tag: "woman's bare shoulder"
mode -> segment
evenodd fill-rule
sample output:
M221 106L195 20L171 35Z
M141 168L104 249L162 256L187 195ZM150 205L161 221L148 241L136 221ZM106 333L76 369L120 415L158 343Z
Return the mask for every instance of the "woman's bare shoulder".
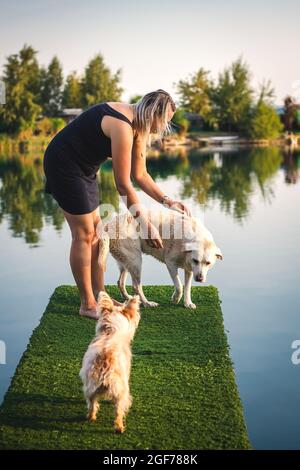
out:
M117 111L122 113L123 114L132 122L133 120L133 110L132 105L127 103L121 102L110 102L110 101L106 103Z

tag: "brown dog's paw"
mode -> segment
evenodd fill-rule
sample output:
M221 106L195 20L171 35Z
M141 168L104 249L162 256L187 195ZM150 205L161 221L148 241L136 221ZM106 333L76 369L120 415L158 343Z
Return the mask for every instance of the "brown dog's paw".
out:
M122 425L117 425L119 426L115 426L115 432L119 434L120 434L124 433L125 429L126 428Z
M95 422L97 418L96 419L96 415L88 413L87 416L87 420L90 422Z

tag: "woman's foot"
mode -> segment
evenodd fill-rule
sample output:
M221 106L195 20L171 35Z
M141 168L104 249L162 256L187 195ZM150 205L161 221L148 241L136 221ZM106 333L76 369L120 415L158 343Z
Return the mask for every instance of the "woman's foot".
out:
M99 315L96 309L97 304L95 301L95 304L90 306L85 306L81 304L79 312L79 315L87 317L98 320Z

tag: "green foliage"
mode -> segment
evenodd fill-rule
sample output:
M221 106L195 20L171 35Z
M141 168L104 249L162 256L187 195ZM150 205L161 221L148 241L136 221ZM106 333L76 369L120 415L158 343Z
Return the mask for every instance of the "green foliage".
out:
M133 96L132 96L129 102L131 103L129 104L134 104L138 102L142 97L142 95L135 95Z
M209 72L201 68L187 80L180 80L177 85L177 92L179 95L180 106L187 111L194 113L199 114L208 125L213 125L214 123L212 96L213 90L213 83L209 76Z
M177 108L172 119L172 123L176 124L175 125L175 131L179 133L180 134L186 134L189 128L190 124L189 120L185 117L185 112L183 108Z
M218 83L213 94L214 108L214 112L221 130L234 131L242 132L246 129L249 122L249 118L253 95L253 91L250 85L251 74L248 66L244 64L241 57L240 57L222 72L219 75Z
M63 88L63 75L62 66L59 61L55 55L50 63L47 69L41 68L41 77L40 96L39 103L42 108L42 113L46 116L50 117L57 116L61 110L62 101L63 93L62 86Z
M112 75L108 67L106 66L102 55L98 54L91 60L85 70L85 73L82 82L82 104L84 108L88 107L99 102L106 101L119 101L123 90L119 84L120 81L121 69L118 70L115 75Z
M35 126L35 134L38 135L42 134L43 135L47 135L51 134L52 130L52 124L49 118L48 117L44 117L44 118L38 121L37 122Z
M278 137L283 130L283 126L273 106L260 100L254 108L251 115L251 118L248 129L248 134L250 138L257 139L274 139Z
M300 129L300 106L298 110L297 108L296 121L296 125L297 129Z
M251 86L251 73L247 64L240 57L220 73L216 85L209 77L209 72L202 68L188 80L179 82L177 87L180 98L180 103L186 111L197 113L202 117L205 126L209 128L218 128L222 131L237 132L255 138L276 138L282 130L279 119L270 101L274 96L274 90L269 80L261 85L257 102L255 104L254 91ZM295 105L293 111L293 118L288 118L294 120L295 110ZM286 114L291 113L290 107Z
M107 401L102 402L98 420L92 424L86 421L86 406L78 373L80 369L83 355L94 334L96 322L78 315L80 300L77 288L72 286L60 286L55 289L40 324L33 333L30 343L19 364L0 411L0 448L7 449L206 449L249 449L250 445L246 430L241 403L236 385L226 337L217 289L212 286L192 287L192 296L198 307L194 312L179 305L170 305L170 298L174 288L170 286L145 286L145 293L151 299L160 301L160 306L154 309L141 308L141 321L133 343L133 360L131 378L131 393L133 397L133 404L126 421L126 432L118 436L113 429L114 406ZM107 290L114 298L120 298L116 286L107 286Z
M6 105L0 107L0 128L2 132L16 133L33 127L37 118L41 111L41 107L37 104L37 99L40 89L40 72L36 56L37 52L31 47L25 44L18 54L14 54L8 57L4 67L4 72L1 79L5 82L6 90Z
M62 104L64 108L82 108L82 88L81 79L77 76L76 72L73 72L67 76L66 82L63 93L63 97Z
M50 120L53 134L54 133L56 133L64 127L65 127L66 123L66 122L63 118L53 117L54 118L50 118Z
M37 135L43 135L47 136L48 135L55 134L67 124L63 118L52 118L44 117L44 118L38 121L37 122L35 126L34 133Z
M103 56L99 53L88 63L83 76L79 77L73 72L69 74L64 84L63 71L58 58L54 56L47 68L40 67L36 58L37 51L25 44L18 54L13 54L7 58L1 78L6 84L6 105L0 107L0 132L29 135L41 114L45 117L58 117L63 108L86 108L102 101L120 101L123 89L120 85L121 68L114 75L105 64ZM248 67L240 57L220 74L217 85L210 77L209 72L202 67L186 80L180 80L177 85L181 110L180 108L172 120L179 127L179 133L187 133L189 126L183 112L188 111L199 115L207 129L219 129L223 131L233 131L252 136L277 136L281 129L276 118L272 113L268 101L274 92L269 82L263 85L258 103L254 103L250 81L251 75ZM288 96L285 102L284 122L286 129L297 128L297 111L299 107ZM131 98L130 102L135 104L142 96L136 95ZM267 125L268 115L272 121ZM260 106L260 102L266 103L266 106ZM61 128L62 122L56 128Z
M283 120L284 126L286 131L291 131L297 127L297 124L299 129L300 125L300 104L296 103L296 102L293 97L289 96L286 96L284 100L284 111Z
M40 115L51 118L59 116L63 107L72 108L85 108L102 101L120 101L123 90L120 86L121 68L113 75L110 70L105 64L101 54L96 55L87 66L83 77L78 78L75 72L71 73L64 84L63 72L61 64L55 55L47 68L40 67L36 58L37 51L25 44L19 53L9 56L4 67L4 72L1 78L5 83L6 89L6 105L0 107L0 132L13 133L17 134L34 128L36 122ZM59 128L61 123L56 122Z

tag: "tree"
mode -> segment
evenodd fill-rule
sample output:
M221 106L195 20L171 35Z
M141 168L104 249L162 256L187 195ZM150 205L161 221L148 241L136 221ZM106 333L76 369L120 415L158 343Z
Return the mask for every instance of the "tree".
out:
M119 68L115 75L112 75L110 69L105 66L103 58L101 54L98 54L91 60L85 70L85 73L82 84L82 100L84 108L103 101L117 101L121 99L121 95L124 90L119 86L121 71Z
M187 80L180 80L176 86L179 97L179 105L186 111L199 114L208 125L213 125L215 121L212 112L212 101L213 83L209 76L209 72L202 68L201 68Z
M50 117L55 117L60 113L62 105L62 98L63 76L62 67L57 57L54 56L47 69L42 69L41 74L41 80L40 103L44 115Z
M82 101L82 84L80 78L78 78L75 71L67 76L65 87L63 91L63 99L62 101L63 107L70 108L81 108L83 104Z
M253 91L250 85L251 74L247 64L243 63L242 59L240 56L236 61L232 63L230 67L224 69L219 75L218 84L214 92L213 100L220 128L230 131L238 131L242 132L246 129L249 122Z
M283 129L282 124L273 104L273 100L275 95L275 91L270 81L265 81L260 85L257 103L251 108L249 124L246 133L250 138L257 139L276 139Z
M266 102L270 104L272 103L275 96L275 90L272 85L270 80L266 81L264 80L260 86L259 88L259 92L258 101L262 101Z
M283 126L278 115L276 111L272 105L260 99L252 112L251 121L249 126L248 133L251 138L258 139L273 139L277 138L280 133L283 129Z
M174 123L175 130L180 134L186 134L189 128L190 123L188 119L185 117L185 113L183 109L181 108L177 108L172 119L172 123Z
M144 95L135 95L131 97L129 102L130 104L134 104L138 102L142 97Z
M0 127L1 131L5 131L11 133L23 131L27 129L33 128L36 118L40 115L41 108L36 101L39 94L41 77L40 70L36 57L37 52L32 47L25 44L18 54L14 54L8 57L5 65L2 79L5 83L6 89L6 104L0 108Z
M283 120L285 128L287 131L291 131L293 128L297 120L297 113L300 108L300 107L291 96L287 96L284 100L284 111Z

